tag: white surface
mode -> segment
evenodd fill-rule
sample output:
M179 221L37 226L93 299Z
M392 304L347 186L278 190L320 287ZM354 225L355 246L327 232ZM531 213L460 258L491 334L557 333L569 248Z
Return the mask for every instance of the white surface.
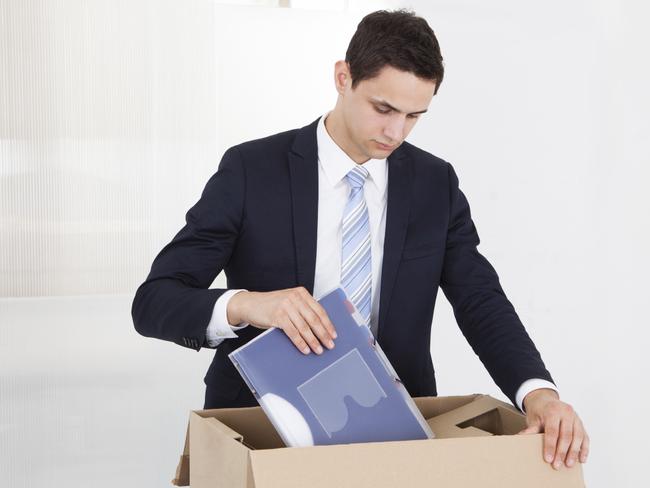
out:
M125 486L150 487L168 486L181 453L190 410L203 408L204 390L202 379L212 358L212 350L198 352L172 344L140 337L134 330L130 316L131 296L93 296L45 298L0 299L0 486L13 488L86 486L103 487Z
M131 297L155 254L182 225L182 215L196 199L224 149L240 141L304 125L334 105L333 64L342 54L361 14L218 7L214 24L208 2L65 2L65 12L55 2L0 1L0 56L14 83L1 85L0 137L3 190L0 194L2 289L71 293L72 289L116 291L125 295L0 300L0 485L13 487L112 486L168 486L180 452L189 410L203 405L202 379L212 354L138 337L128 315ZM633 1L543 2L449 0L410 3L430 21L440 40L447 70L443 86L409 140L453 163L470 202L486 256L494 263L505 289L538 346L565 399L574 404L592 435L592 454L586 469L588 487L632 487L644 485L648 360L647 277L650 273L648 114L650 110L647 4ZM432 350L441 395L485 392L502 398L458 331L448 305L441 296L435 314ZM86 157L101 161L70 179L45 178L44 158L70 162L60 168L77 168ZM91 106L86 97L104 76L129 102ZM20 58L41 67L42 55L55 70L72 70L70 75L15 77ZM55 193L39 193L36 184L12 185L6 173L31 171ZM51 39L42 32L52 32L65 56L50 59L38 42ZM136 94L154 93L153 85L160 88L152 106L141 105ZM33 212L14 205L21 192L32 196ZM155 177L148 191L132 190L143 174ZM215 79L214 122L204 109ZM215 39L215 59L207 64L212 48L191 44L205 38ZM47 241L27 232L32 224L35 231L68 237ZM52 80L71 83L62 102ZM147 137L152 131L170 138L156 147ZM30 282L6 282L27 272ZM5 41L18 33L20 39L7 50ZM204 121L209 132L193 138ZM50 100L47 112L36 102ZM149 26L152 38L139 36ZM125 48L133 58L119 58ZM62 255L64 268L54 266ZM152 48L164 41L163 52Z
M650 273L649 162L650 69L645 50L650 41L646 26L649 10L646 3L627 1L571 2L532 2L462 0L450 2L413 2L434 27L446 60L445 80L426 117L416 127L411 141L451 161L459 173L461 188L467 193L482 243L480 249L496 267L505 290L540 351L565 400L574 405L592 437L592 452L585 470L587 487L632 487L644 485L645 441L650 431L645 421L650 371L646 351L648 342L647 277ZM495 387L456 329L449 305L441 300L435 313L432 349L441 394L480 392L498 394Z

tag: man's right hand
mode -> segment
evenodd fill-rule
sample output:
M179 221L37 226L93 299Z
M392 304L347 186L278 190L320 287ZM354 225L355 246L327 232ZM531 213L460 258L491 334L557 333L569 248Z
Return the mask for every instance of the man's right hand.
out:
M306 355L312 350L319 355L324 351L321 344L331 350L334 346L333 340L337 337L336 331L325 310L304 287L293 288L269 292L248 292L244 291L237 293L230 298L227 307L227 321L232 325L246 322L256 327L264 329L274 327L281 328L297 348Z

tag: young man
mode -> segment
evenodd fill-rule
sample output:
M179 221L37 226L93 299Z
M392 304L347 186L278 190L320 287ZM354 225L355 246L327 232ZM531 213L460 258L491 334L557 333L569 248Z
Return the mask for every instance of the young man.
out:
M229 360L228 354L271 326L281 328L304 355L335 347L336 329L314 297L340 285L369 322L372 331L412 396L437 395L430 351L430 332L437 289L441 287L452 305L461 330L499 387L528 416L527 434L545 431L544 458L556 468L586 461L589 439L576 413L560 399L539 354L502 289L494 269L477 250L479 239L452 165L404 141L421 114L425 113L443 78L442 58L437 40L425 20L407 11L379 11L364 17L351 41L344 60L335 64L335 86L339 96L333 110L305 127L228 148L215 175L209 180L199 202L187 212L186 224L157 257L148 277L136 293L132 311L135 327L141 334L175 342L189 348L216 347L215 357L206 375L205 408L256 405L256 401ZM207 289L222 269L226 274L229 289Z

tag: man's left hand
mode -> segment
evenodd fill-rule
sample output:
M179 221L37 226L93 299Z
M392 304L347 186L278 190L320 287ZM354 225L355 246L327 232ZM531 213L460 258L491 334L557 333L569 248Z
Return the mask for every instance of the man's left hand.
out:
M554 390L542 388L532 391L525 397L523 402L526 413L526 418L528 427L520 432L520 434L535 434L544 432L544 443L543 454L545 462L552 463L553 468L560 469L562 463L571 468L579 457L580 463L585 463L589 452L589 438L579 417L570 405L559 400L559 396Z

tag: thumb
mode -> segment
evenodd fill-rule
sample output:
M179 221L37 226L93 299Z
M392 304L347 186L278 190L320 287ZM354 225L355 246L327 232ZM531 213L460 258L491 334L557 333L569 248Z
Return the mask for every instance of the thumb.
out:
M537 434L542 432L541 423L539 422L534 422L534 423L530 425L526 428L522 430L518 433L518 435L527 434Z

